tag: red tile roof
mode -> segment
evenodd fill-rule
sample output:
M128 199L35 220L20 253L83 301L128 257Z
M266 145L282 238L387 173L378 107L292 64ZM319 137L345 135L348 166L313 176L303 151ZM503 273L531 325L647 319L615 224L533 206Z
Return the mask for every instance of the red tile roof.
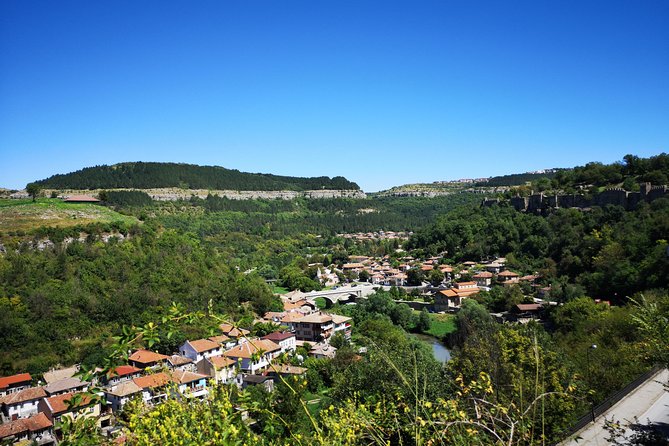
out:
M45 414L41 412L28 418L16 420L0 425L0 439L2 439L13 436L20 436L23 434L30 432L37 432L52 427L53 423L49 420Z
M220 348L220 344L216 342L212 341L208 339L198 339L200 340L188 341L190 345L194 348L196 352L201 353Z
M154 374L148 375L136 378L133 381L140 387L144 389L147 388L161 387L169 383L171 379L166 373L161 372Z
M285 340L295 336L296 335L292 333L280 332L274 332L262 337L262 339L265 339L277 342Z
M214 367L218 370L219 369L228 367L236 364L237 361L233 359L223 356L219 356L221 357L213 357L209 358L209 360Z
M8 388L11 384L22 384L24 383L29 385L32 380L31 374L27 373L21 373L23 374L18 374L10 376L4 377L0 377L0 390Z
M169 357L155 352L141 349L134 352L129 358L129 360L144 364L152 363L155 362L159 362L167 359Z
M250 358L255 353L261 350L268 353L280 350L280 346L269 340L255 340L253 341L249 341L237 346L231 350L225 351L223 356L235 358Z
M109 371L108 376L111 378L116 377L120 377L130 375L141 372L141 369L135 367L130 365L120 365Z
M68 393L64 394L53 396L46 399L47 404L51 409L52 414L56 415L74 410L90 405L92 401L90 395L83 393ZM81 395L81 399L79 403L75 405L71 405L70 402L75 395Z

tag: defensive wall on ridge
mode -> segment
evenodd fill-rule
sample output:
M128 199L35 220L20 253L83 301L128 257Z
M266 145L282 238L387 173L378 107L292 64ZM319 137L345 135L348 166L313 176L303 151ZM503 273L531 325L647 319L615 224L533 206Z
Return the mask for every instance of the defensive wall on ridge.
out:
M620 188L611 188L595 195L591 198L578 194L547 195L543 193L533 194L527 197L513 197L508 201L516 210L526 212L537 213L556 208L588 208L594 206L619 205L628 210L632 210L642 201L649 202L669 195L669 186L665 185L659 186L653 186L649 183L641 183L640 192L630 192ZM484 199L481 206L490 206L500 203L501 199Z

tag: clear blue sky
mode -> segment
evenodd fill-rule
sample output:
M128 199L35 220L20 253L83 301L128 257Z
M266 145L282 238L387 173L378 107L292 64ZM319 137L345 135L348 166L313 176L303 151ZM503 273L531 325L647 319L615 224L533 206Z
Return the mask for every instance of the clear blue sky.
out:
M30 181L92 165L129 161L169 161L219 165L244 171L303 176L344 175L369 192L404 183L484 176L582 164L592 160L612 162L631 152L646 157L669 149L669 1L398 1L334 0L276 1L53 1L5 0L0 3L0 186L20 188Z

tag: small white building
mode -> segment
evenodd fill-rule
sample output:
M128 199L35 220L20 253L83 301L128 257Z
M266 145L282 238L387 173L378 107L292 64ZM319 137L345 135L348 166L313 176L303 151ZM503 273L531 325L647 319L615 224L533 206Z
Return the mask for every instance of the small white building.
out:
M274 332L262 337L262 339L271 341L279 345L282 354L288 351L295 351L296 347L296 336L294 333L280 332Z
M33 387L12 393L0 398L0 414L3 422L8 422L10 421L29 417L38 413L38 402L48 396L42 387Z
M244 372L254 374L267 368L273 359L281 353L281 347L277 344L269 340L255 339L257 340L250 340L225 352L223 356L234 359L239 362L240 369Z
M196 363L203 359L221 355L223 351L221 344L207 339L202 339L193 341L187 340L180 348L180 354L185 357L189 358Z
M133 381L127 381L114 386L109 389L105 390L105 396L108 403L114 412L121 410L125 404L136 396L142 394L142 389Z

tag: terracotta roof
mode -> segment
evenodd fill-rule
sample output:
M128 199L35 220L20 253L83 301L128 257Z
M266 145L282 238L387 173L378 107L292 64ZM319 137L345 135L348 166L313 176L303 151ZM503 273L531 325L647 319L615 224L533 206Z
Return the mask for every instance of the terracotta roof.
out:
M364 268L364 265L361 263L348 263L343 265L343 269L349 269Z
M170 382L171 378L166 374L161 372L154 374L148 375L136 378L133 380L137 386L143 389L159 387L164 386Z
M195 350L196 352L201 353L220 348L220 344L216 342L212 341L208 339L198 339L200 340L187 341Z
M330 315L324 314L323 314L316 313L305 316L297 321L295 322L306 323L323 323L332 321L332 317Z
M219 327L223 333L231 337L237 338L243 335L247 335L251 332L250 331L243 329L239 329L230 324L221 324Z
M517 304L516 306L518 310L522 312L526 312L537 311L541 309L541 304Z
M281 322L288 323L292 322L296 322L302 319L304 316L303 314L296 312L290 312L292 313L287 313L281 320Z
M173 355L169 357L168 357L167 361L173 366L177 366L194 363L192 362L194 361L189 358L179 355Z
M141 369L135 367L130 365L122 365L116 367L109 372L108 375L109 378L126 376L141 372Z
M171 373L172 380L176 383L183 384L189 383L203 379L208 379L208 376L200 374L182 370L176 370Z
M457 297L458 295L455 291L451 289L446 289L448 290L443 290L438 293L441 294L447 297Z
M251 358L252 355L262 349L266 353L268 353L280 350L280 346L269 340L256 340L243 343L225 352L223 356L237 358Z
M48 396L42 387L33 387L29 388L0 397L0 405L4 403L4 404L11 405L22 403L28 401L40 399Z
M431 265L423 265L421 268L422 271L429 271L433 270L433 266Z
M28 418L11 421L0 425L0 439L1 439L13 436L20 436L23 434L30 432L37 432L54 426L44 413L41 412Z
M473 276L472 277L476 279L477 278L491 278L493 277L493 273L484 271L482 272L480 272Z
M217 343L222 344L230 340L231 339L227 336L223 334L224 335L213 336L208 338L209 340Z
M516 277L520 276L518 274L511 271L503 271L498 274L498 277Z
M105 390L106 393L114 395L120 397L126 396L141 392L142 388L137 385L134 381L127 381L115 386L109 390Z
M53 415L57 415L62 413L71 411L78 408L88 406L92 401L91 397L87 394L83 393L65 393L67 394L58 395L50 397L45 400L50 408ZM69 403L74 395L81 395L81 401L75 406L71 406Z
M288 339L292 337L296 337L295 334L291 333L281 332L274 332L262 337L262 339L265 339L270 340L276 342L282 341Z
M129 358L129 360L144 364L155 362L159 362L167 359L169 357L155 352L141 349L134 352Z
M0 377L0 389L7 389L10 385L15 384L27 383L29 384L32 380L32 376L28 373L21 373L23 374L18 374L10 376L4 377Z
M236 364L237 361L233 359L224 356L220 356L218 357L213 357L208 359L215 369L220 369L224 368L229 367Z

